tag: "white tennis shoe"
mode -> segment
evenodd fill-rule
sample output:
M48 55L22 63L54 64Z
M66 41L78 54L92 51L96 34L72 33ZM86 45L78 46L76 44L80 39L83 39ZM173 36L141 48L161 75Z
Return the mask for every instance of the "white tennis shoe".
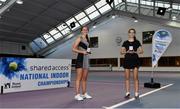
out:
M84 98L82 99L92 99L92 95L91 97L88 93L83 94L85 95L80 95Z
M83 99L83 97L79 94L77 94L74 98L76 99L74 100L82 101Z

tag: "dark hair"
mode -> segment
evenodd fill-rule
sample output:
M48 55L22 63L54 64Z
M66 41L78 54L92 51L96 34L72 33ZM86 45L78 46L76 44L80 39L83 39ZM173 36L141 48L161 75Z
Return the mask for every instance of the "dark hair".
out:
M136 35L136 30L134 28L130 28L128 31L129 34L132 29ZM134 36L134 40L136 40L136 36Z
M89 41L90 43L89 38L87 33L86 38L87 42L89 43ZM88 29L89 32L89 28L86 26L84 26L82 27L81 28L81 32L83 29L85 27Z

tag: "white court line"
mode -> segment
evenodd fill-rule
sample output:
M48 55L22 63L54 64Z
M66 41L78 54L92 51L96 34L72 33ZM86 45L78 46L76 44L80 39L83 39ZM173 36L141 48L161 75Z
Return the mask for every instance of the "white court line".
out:
M131 98L131 99L121 102L112 106L108 107L103 106L103 108L108 109L113 109L128 103L135 100L135 98ZM141 98L145 96L149 95L156 92L171 86L174 84L169 84L167 85L162 87L151 91L146 93L139 96L139 98Z

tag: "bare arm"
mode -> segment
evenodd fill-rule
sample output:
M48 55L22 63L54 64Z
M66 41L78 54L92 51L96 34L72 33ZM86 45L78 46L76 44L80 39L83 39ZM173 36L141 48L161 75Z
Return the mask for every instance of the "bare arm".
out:
M81 40L79 36L74 43L72 47L72 51L76 53L87 54L87 52L85 51L80 50L79 51L78 46Z
M144 52L142 46L140 46L137 50L138 55L139 54L143 54Z
M120 51L121 55L127 54L126 53L126 48L124 47L122 47Z

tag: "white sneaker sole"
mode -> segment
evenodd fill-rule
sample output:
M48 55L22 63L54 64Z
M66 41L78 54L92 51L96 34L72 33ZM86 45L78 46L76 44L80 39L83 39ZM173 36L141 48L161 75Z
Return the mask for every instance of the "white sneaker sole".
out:
M83 99L92 99L92 97L87 98L89 97L83 97Z
M79 99L75 98L75 100L79 101L83 101L85 99Z

